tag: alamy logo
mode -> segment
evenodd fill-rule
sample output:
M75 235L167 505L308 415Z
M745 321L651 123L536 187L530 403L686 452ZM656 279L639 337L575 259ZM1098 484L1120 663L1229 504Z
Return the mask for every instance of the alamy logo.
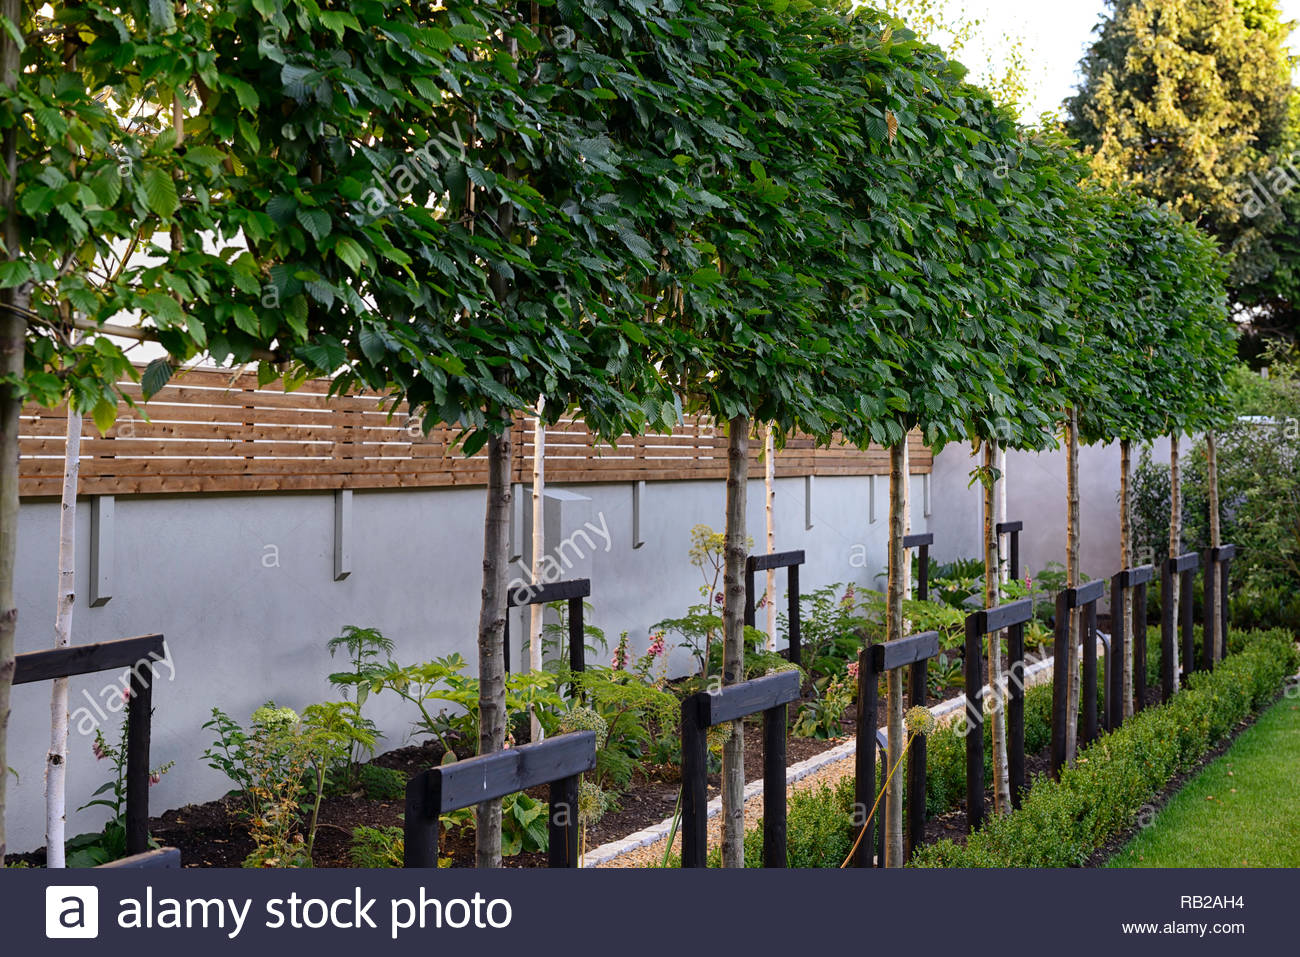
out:
M56 939L91 939L99 937L98 888L94 886L51 886L46 888L46 937Z

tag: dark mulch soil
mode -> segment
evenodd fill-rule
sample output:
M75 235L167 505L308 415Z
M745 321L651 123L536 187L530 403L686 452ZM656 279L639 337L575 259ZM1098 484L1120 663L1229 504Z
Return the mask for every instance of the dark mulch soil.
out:
M169 811L151 821L151 833L160 844L179 848L185 867L239 867L255 847L240 816L237 799L228 798ZM587 847L592 848L662 821L674 814L680 783L680 771L675 765L654 765L618 799L618 806L587 832ZM316 867L349 867L352 829L359 826L382 827L403 825L403 801L376 801L356 795L324 798L313 856ZM435 741L393 750L374 758L374 764L403 772L408 778L440 763L446 749ZM439 853L452 859L452 867L473 867L474 858L473 828L443 832ZM757 723L747 727L745 738L745 762L749 782L762 778L762 726ZM787 763L794 764L829 749L844 739L816 740L790 737L787 743ZM506 867L545 867L545 854L525 853L505 859ZM719 774L709 776L710 798L718 794ZM546 786L528 791L533 798L547 800Z

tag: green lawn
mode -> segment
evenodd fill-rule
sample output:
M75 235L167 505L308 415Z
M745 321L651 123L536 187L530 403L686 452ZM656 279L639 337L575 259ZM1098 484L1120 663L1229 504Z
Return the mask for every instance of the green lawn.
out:
M1300 741L1300 700L1283 698L1235 741L1231 748L1188 783L1154 821L1108 862L1109 867L1300 867Z

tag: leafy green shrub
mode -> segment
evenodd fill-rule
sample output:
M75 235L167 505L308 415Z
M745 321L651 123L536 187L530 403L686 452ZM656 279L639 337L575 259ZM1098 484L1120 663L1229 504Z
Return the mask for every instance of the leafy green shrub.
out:
M1177 775L1191 769L1236 724L1271 699L1300 665L1300 655L1289 632L1278 630L1238 635L1239 652L1228 656L1213 672L1197 672L1188 680L1188 686L1163 706L1147 709L1082 751L1075 767L1064 770L1059 781L1038 779L1018 812L993 818L962 847L948 839L920 850L913 862L918 867L1078 867L1110 838L1130 827L1141 809Z
M404 853L404 834L402 828L395 826L376 828L361 826L353 829L349 855L354 867L370 869L397 868L403 867Z
M365 764L358 769L358 779L360 787L367 799L379 801L401 800L405 797L406 777L401 771L372 764Z
M788 844L788 866L792 868L838 868L850 852L855 835L852 826L852 809L854 801L854 781L850 775L840 780L832 787L824 783L816 787L796 790L789 799L787 810ZM745 867L762 867L763 834L761 826L747 831L745 838Z

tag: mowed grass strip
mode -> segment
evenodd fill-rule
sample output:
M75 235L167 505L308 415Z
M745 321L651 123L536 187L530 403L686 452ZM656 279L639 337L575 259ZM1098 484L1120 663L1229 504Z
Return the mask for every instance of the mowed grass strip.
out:
M1157 817L1152 826L1143 830L1109 861L1107 867L1300 867L1300 728L1300 700L1287 696L1262 715L1256 724L1241 734L1228 751L1191 780Z

